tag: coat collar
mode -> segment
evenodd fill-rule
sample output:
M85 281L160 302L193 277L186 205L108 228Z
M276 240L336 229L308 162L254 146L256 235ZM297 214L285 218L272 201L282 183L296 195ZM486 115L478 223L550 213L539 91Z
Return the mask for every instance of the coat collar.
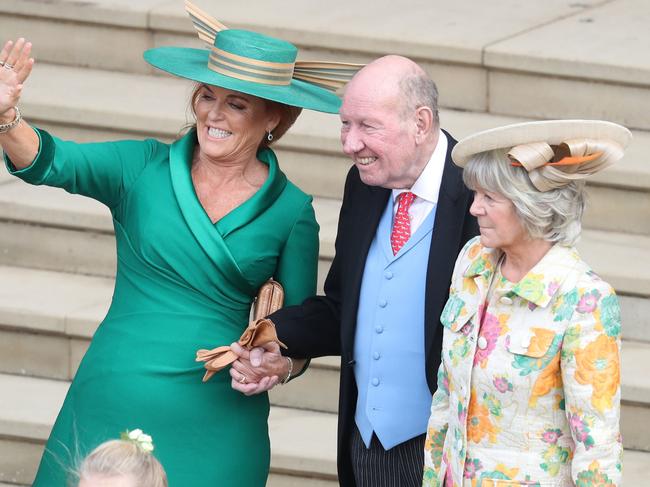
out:
M557 293L566 279L581 261L576 248L555 244L529 272L518 282L514 284L511 292L540 307L545 307ZM503 254L501 250L483 247L477 237L476 242L469 247L467 251L471 260L463 275L465 277L481 281L482 287L486 286L492 278L499 260Z
M196 194L191 176L191 167L193 152L197 143L195 129L191 131L170 146L170 171L173 189L179 206L186 222L196 239L212 262L231 282L237 284L245 293L254 294L257 290L252 288L240 269L226 241L229 234L252 221L271 206L284 189L287 183L286 177L279 168L274 153L269 149L258 152L258 159L269 165L269 176L260 189L250 198L234 209L214 225L203 208Z
M462 177L462 170L453 163L451 156L452 149L456 145L456 141L448 132L443 129L441 129L447 140L447 149L444 167L440 189L440 194L438 198L439 203L443 193L449 197L452 202L456 202L466 189Z

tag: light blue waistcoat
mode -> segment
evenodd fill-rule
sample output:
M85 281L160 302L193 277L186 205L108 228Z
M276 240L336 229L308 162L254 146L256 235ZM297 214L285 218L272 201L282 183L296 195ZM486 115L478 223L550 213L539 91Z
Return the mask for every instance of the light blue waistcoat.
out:
M389 449L401 443L426 432L432 397L426 381L424 339L424 309L427 271L431 239L435 217L435 206L421 225L395 257L392 253L390 239L393 216L393 199L390 197L367 256L360 294L354 349L354 369L358 392L355 420L366 446L369 446L373 430L385 449Z

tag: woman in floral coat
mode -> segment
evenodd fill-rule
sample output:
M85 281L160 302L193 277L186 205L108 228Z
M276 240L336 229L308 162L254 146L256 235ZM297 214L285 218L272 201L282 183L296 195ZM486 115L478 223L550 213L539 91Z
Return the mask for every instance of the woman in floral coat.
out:
M514 125L480 133L461 141L451 154L456 164L464 168L465 183L476 192L471 212L479 219L480 235L466 244L456 262L449 298L440 320L445 328L437 391L433 397L425 450L424 486L470 487L553 486L617 486L621 484L620 387L620 326L619 305L613 289L584 263L573 245L579 236L584 205L584 178L620 159L631 135L627 129L607 122L589 121L550 121Z

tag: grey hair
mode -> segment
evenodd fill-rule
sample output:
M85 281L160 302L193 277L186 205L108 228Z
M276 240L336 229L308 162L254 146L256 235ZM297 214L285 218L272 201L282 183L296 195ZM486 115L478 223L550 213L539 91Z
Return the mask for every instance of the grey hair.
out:
M433 119L437 127L439 125L438 102L438 90L434 81L425 73L410 74L400 79L399 86L404 101L402 117L408 116L418 108L424 106L430 108L433 114Z
M152 454L141 449L135 442L120 440L112 440L101 444L86 457L79 468L78 479L88 479L93 477L110 478L125 476L134 480L137 487L167 487L168 483L165 471L160 463Z
M586 194L584 181L574 181L565 186L544 192L537 190L530 180L527 171L522 167L514 167L504 150L491 150L474 155L465 166L463 176L466 186L472 190L482 190L500 194L511 201L524 228L531 238L540 238L547 241L567 245L574 245L579 238L581 231L581 222L586 202Z

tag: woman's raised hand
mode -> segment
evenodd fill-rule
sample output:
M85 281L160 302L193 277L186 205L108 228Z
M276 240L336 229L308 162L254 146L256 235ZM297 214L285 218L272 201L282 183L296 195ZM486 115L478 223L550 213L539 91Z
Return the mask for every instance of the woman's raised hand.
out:
M19 38L15 42L11 40L7 41L0 52L0 117L18 104L22 91L23 85L30 74L34 63L34 59L30 57L32 44L23 38ZM13 112L12 112L9 118L13 118Z

